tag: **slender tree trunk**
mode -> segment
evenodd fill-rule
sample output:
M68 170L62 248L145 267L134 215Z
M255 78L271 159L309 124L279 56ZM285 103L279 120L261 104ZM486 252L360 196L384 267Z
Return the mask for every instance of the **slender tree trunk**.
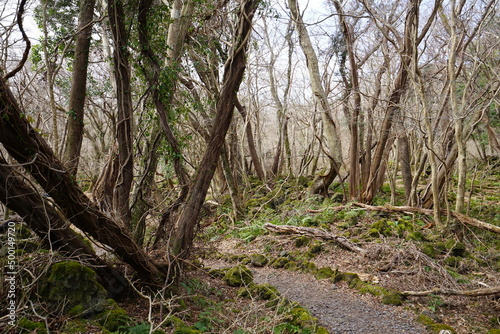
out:
M248 116L245 106L241 105L242 104L237 99L234 104L242 117L245 123L245 129L248 146L250 154L257 176L261 182L265 182L265 175L264 170L257 151L253 134L252 125Z
M359 198L360 186L360 154L359 149L361 145L359 145L360 138L359 133L359 122L361 107L361 100L358 69L354 47L354 39L353 28L347 22L341 5L339 1L333 1L335 7L339 16L339 20L346 45L348 55L350 70L350 87L346 87L353 96L353 109L351 114L350 112L350 128L351 132L350 151L349 187L349 194L350 200L356 200Z
M78 31L75 48L73 65L72 80L68 109L67 128L67 137L65 142L64 155L63 159L71 174L76 175L77 172L83 137L84 125L84 110L86 93L87 71L89 60L89 54L91 38L91 34L93 26L92 22L96 0L83 0L80 4L80 11L78 21Z
M130 222L130 196L133 177L133 139L132 135L133 115L133 111L131 85L131 79L128 48L128 38L124 22L124 12L122 0L108 0L108 12L112 34L114 42L113 58L114 62L114 74L117 90L117 115L116 136L118 148L118 173L114 189L113 198L113 209L117 216L118 220L128 227Z
M258 0L248 0L241 3L235 35L234 43L231 50L231 54L225 65L222 89L217 105L217 112L207 149L193 179L187 198L176 225L176 233L173 245L174 254L182 257L187 255L192 244L199 214L215 171L222 147L225 141L225 137L230 125L235 105L236 94L239 88L246 66L246 50L251 31L253 16L258 4Z
M316 183L309 189L310 193L317 193L323 191L328 188L338 174L339 169L342 165L342 150L340 138L338 132L337 127L330 114L330 107L327 100L327 95L322 85L317 56L313 47L305 24L299 11L297 0L289 0L288 2L298 35L301 47L306 59L312 91L321 111L322 120L324 125L324 131L329 149L329 154L331 161L330 166L330 170L327 176L318 178Z

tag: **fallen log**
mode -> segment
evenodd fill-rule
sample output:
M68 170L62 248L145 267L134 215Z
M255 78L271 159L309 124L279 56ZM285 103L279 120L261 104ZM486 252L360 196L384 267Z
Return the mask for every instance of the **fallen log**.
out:
M426 215L431 216L433 215L433 209L428 209L415 207L405 206L393 206L389 204L385 204L384 206L374 206L361 203L353 203L351 204L368 210L374 211L391 212L418 213ZM474 226L491 232L500 234L500 227L498 226L487 223L471 217L469 217L454 211L450 211L450 215L462 223Z
M332 240L343 247L360 254L365 254L366 250L358 246L344 237L336 235L330 232L318 229L307 227L284 225L276 225L269 223L265 223L263 227L275 233L284 234L298 234L321 239L326 240Z
M441 289L437 288L425 291L406 291L400 292L404 296L426 296L431 294L436 295L452 295L469 296L473 297L478 296L484 296L496 294L500 293L500 285L495 287L478 289L470 290L461 290L445 289Z

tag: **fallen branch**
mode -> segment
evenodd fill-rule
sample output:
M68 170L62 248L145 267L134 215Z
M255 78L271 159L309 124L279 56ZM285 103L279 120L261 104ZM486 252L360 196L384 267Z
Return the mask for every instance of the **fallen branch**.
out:
M276 225L269 223L264 224L264 228L276 233L283 234L298 234L318 238L325 240L332 240L344 247L348 249L357 253L364 254L366 253L366 250L358 246L344 237L335 235L335 234L322 230L313 228L296 226L284 225Z
M495 294L500 293L500 286L495 287L461 291L462 290L445 289L441 289L437 288L425 291L408 291L400 292L404 296L426 296L431 294L436 295L449 295L472 296L482 296L491 295Z
M389 204L385 204L384 206L373 206L361 203L353 203L351 204L365 209L374 211L391 212L418 213L430 216L434 215L433 214L433 209L428 209L415 207L405 206L393 206ZM500 227L498 226L487 223L471 217L469 217L454 211L450 211L451 216L455 218L462 223L474 226L483 229L487 230L491 232L500 234Z

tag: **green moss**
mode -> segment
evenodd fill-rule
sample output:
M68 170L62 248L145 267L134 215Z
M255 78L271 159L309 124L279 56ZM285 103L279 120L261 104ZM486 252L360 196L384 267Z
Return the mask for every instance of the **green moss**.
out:
M230 286L236 287L250 284L253 280L253 275L251 271L247 267L243 265L239 265L235 267L230 269L226 273L224 277L224 281Z
M107 296L107 292L96 280L96 275L94 271L74 261L54 263L40 282L40 294L44 301L55 304L66 304L65 311L71 310L81 304L81 306L72 311L100 312L104 310L104 303Z
M98 321L104 329L111 331L117 331L120 326L125 326L128 320L127 312L123 309L117 306L116 308L104 311L97 316Z
M305 246L309 245L311 242L311 238L305 236L301 236L297 238L296 238L294 242L295 247L299 248Z
M299 267L297 263L298 262L292 261L287 262L284 266L284 268L291 271L295 271L299 269Z
M500 334L500 329L491 329L485 334Z
M417 321L427 327L425 328L432 333L439 333L444 330L452 331L450 332L452 333L456 333L456 331L451 327L445 324L442 324L434 322L434 320L427 316L423 315L419 315L417 319Z
M322 327L317 327L316 332L315 330L315 334L329 334L328 330L326 328Z
M354 289L360 290L362 288L366 285L361 279L357 278L353 278L348 284L349 288Z
M317 267L313 262L305 261L300 264L299 269L304 272L313 274L317 271Z
M313 244L309 247L308 253L312 254L316 254L320 253L323 249L323 247L321 243L317 242Z
M255 253L256 254L252 254L248 257L250 257L250 262L253 266L258 267L264 267L268 262L268 260L264 255Z
M76 334L85 333L87 329L87 325L84 321L80 320L75 320L71 321L68 321L65 325L62 331L62 333L67 334Z
M288 263L289 260L285 257L279 257L275 259L270 263L270 265L271 267L276 269L285 267L286 263Z
M30 333L43 334L47 333L47 331L44 323L31 321L24 317L18 320L17 326L20 334L21 333Z
M408 233L407 237L406 238L407 240L420 241L426 241L426 239L422 232L418 231L414 231L416 232L412 232Z
M369 235L373 237L378 237L379 235L388 236L392 236L392 232L393 226L391 226L387 220L383 219L376 222L371 225L371 229L369 231Z
M435 258L437 254L436 250L433 245L432 243L426 243L421 246L421 251L426 255L432 258Z
M376 296L381 296L384 294L385 290L379 286L370 284L366 284L358 290L362 294L370 293L371 295Z
M335 272L329 267L322 267L315 272L314 275L316 279L322 279L331 278L335 276Z
M351 281L355 279L358 279L359 281L359 277L358 274L354 273L343 273L342 276L342 280L346 281L349 285Z
M309 311L302 307L298 306L293 308L292 308L289 313L291 317L291 323L302 327L306 327L313 326L317 323L317 319L310 315Z
M389 305L393 305L398 306L402 304L403 302L403 296L398 292L394 290L387 290L389 291L385 291L382 297L382 303Z

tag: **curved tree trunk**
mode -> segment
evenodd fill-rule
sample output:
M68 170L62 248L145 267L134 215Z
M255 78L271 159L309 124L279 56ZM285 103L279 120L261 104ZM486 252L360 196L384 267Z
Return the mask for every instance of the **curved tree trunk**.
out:
M187 255L193 241L198 217L216 168L222 147L225 141L225 137L231 123L236 97L246 66L246 50L251 31L253 17L259 1L255 0L247 0L242 3L238 17L238 22L235 34L234 43L231 50L231 54L225 65L222 89L217 105L217 112L207 149L193 179L187 198L176 225L176 232L172 247L174 254L183 257Z

